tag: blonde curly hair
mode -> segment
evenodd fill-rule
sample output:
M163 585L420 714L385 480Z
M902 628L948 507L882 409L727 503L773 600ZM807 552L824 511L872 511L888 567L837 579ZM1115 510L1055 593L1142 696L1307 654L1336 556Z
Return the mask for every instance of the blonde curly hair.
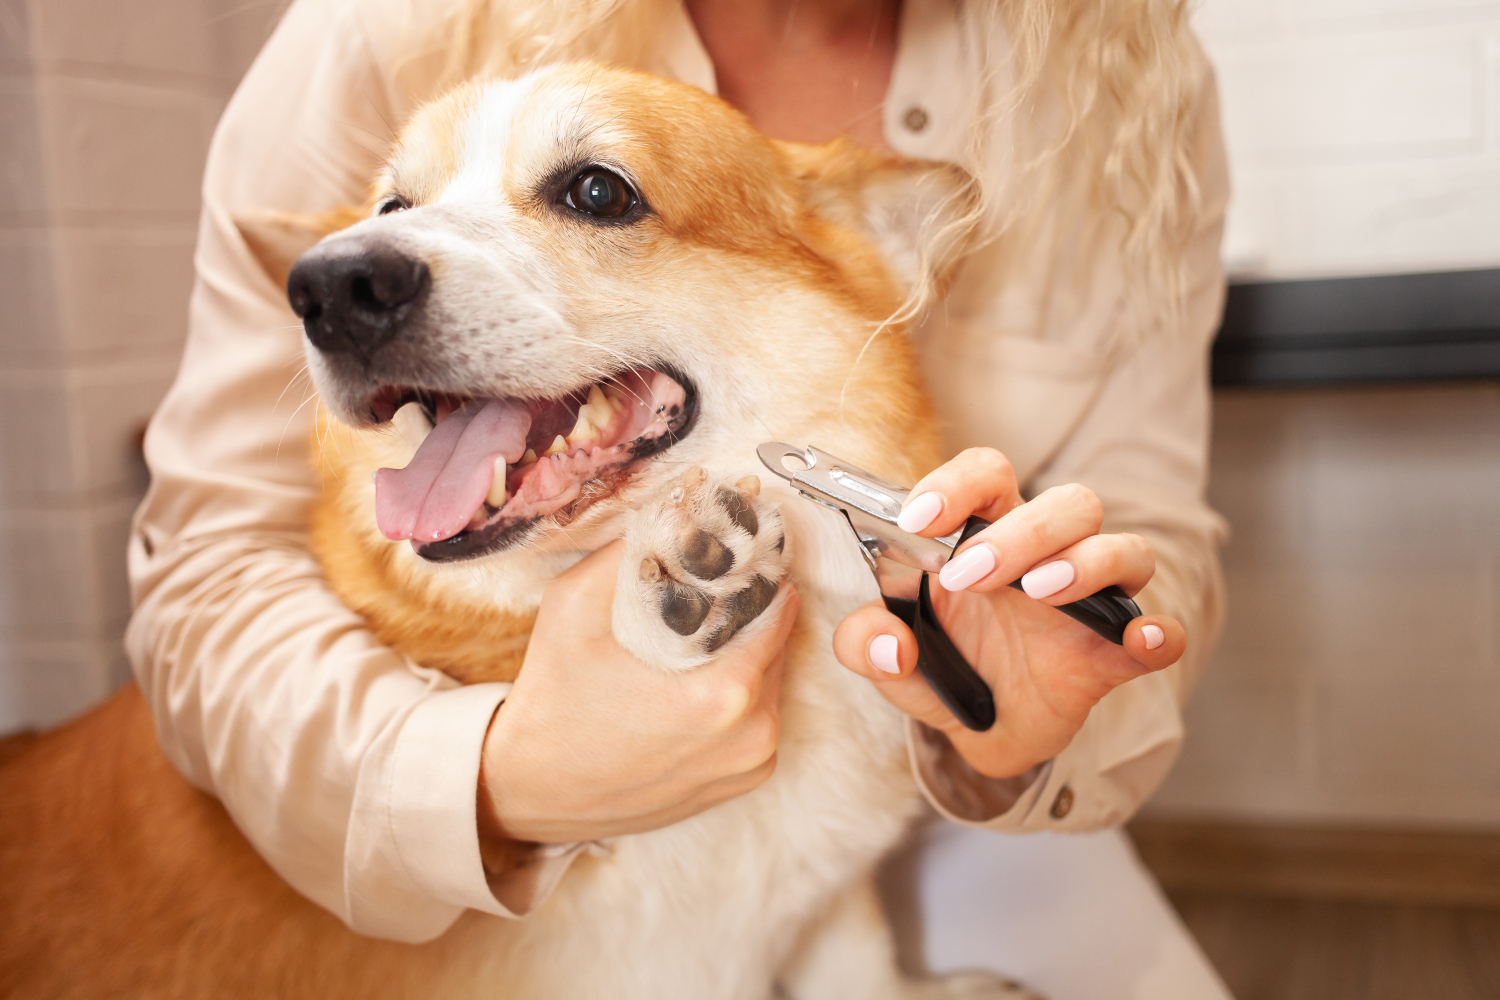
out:
M971 247L998 239L1004 260L1036 259L1109 233L1117 240L1129 279L1158 325L1179 312L1182 292L1181 253L1198 215L1198 188L1189 157L1190 117L1198 84L1186 0L958 0L966 41L981 46L1009 37L1007 51L979 51L985 74L980 125L972 136L966 165L981 183L974 209L943 227L944 243L958 234ZM666 8L679 0L461 0L454 22L444 28L449 83L477 75L510 76L555 60L585 57L626 64L648 44ZM1014 143L1013 167L1001 193L980 171L987 149L999 141ZM913 312L925 304L926 291L908 305Z

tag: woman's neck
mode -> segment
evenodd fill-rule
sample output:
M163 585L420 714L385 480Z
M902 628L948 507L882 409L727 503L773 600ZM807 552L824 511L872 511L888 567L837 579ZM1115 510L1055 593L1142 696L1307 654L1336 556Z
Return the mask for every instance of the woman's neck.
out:
M687 8L715 68L720 96L746 114L757 128L773 138L821 144L842 135L873 147L885 148L882 109L896 52L900 0L687 0Z

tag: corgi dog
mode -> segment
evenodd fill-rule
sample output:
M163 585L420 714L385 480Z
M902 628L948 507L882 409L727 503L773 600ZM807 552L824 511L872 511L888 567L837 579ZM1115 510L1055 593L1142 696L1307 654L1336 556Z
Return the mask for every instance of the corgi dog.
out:
M1021 988L981 973L917 980L899 972L871 873L922 807L908 761L903 716L831 654L834 626L878 592L845 522L770 481L762 489L755 445L768 440L818 444L894 482L912 482L940 461L937 435L899 316L913 289L938 280L958 249L931 238L935 221L973 205L973 181L952 165L910 162L841 142L817 148L767 140L722 101L687 85L594 64L570 62L507 81L473 81L420 109L402 131L366 210L313 218L249 211L240 230L304 323L310 369L320 397L322 498L312 515L311 542L335 590L391 648L467 683L517 678L545 586L585 552L622 537L625 551L611 611L614 638L650 667L688 672L759 627L790 574L802 598L787 652L777 770L756 790L659 830L616 838L576 860L548 899L519 921L469 911L439 940L417 947L361 938L291 890L263 864L213 801L188 787L156 749L148 712L134 690L20 750L0 768L0 860L5 878L0 993L16 996L287 997L486 997L522 1000L898 1000L1025 997Z

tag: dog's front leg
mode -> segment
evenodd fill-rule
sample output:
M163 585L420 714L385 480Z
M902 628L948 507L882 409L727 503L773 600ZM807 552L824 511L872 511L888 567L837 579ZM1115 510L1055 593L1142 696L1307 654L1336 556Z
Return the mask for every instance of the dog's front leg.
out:
M802 940L779 978L781 988L790 1000L1042 1000L1016 983L985 973L962 973L930 978L914 978L903 975L897 965L891 931L870 875L858 879L835 900L827 912L805 932Z
M688 669L702 663L761 615L776 596L788 560L781 518L775 506L760 493L759 478L750 475L732 482L694 467L636 512L624 535L626 549L613 605L613 631L619 644L646 662L668 670Z

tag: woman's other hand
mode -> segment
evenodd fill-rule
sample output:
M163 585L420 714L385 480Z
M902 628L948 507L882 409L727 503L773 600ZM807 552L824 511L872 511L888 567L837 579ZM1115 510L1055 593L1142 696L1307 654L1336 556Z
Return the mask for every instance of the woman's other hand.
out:
M768 610L766 626L697 669L673 674L644 664L617 644L611 632L611 603L623 546L619 541L591 554L547 586L520 676L492 722L484 744L479 801L479 828L485 836L548 843L580 842L655 829L678 821L757 787L773 773L779 726L778 703L784 664L783 647L799 608L796 592Z
M922 479L913 489L901 516L901 527L930 538L950 534L974 514L995 522L964 545L944 568L931 590L935 610L955 644L994 692L999 718L991 730L976 733L960 725L916 670L917 642L908 627L877 602L848 615L834 635L835 652L843 666L870 679L890 702L911 717L946 734L958 752L979 772L997 778L1017 775L1058 754L1080 729L1093 705L1120 684L1178 661L1186 647L1184 629L1173 617L1144 615L1129 622L1120 647L1050 608L1078 600L1114 583L1132 597L1151 579L1156 565L1149 545L1137 535L1100 533L1104 513L1098 497L1080 485L1059 486L1023 503L1010 462L993 449L969 449ZM1007 586L1020 577L1026 594Z

